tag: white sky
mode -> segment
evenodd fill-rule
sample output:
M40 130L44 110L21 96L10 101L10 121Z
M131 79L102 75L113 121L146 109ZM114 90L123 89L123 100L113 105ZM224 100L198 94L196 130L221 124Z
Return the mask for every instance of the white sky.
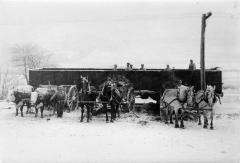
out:
M126 62L134 63L134 67L139 67L142 62L148 67L157 68L164 68L167 63L176 68L186 68L191 57L196 63L199 68L200 48L201 15L206 12L210 11L214 14L207 20L206 39L206 67L220 66L225 69L237 69L240 61L240 27L239 29L240 18L239 1L189 1L191 0L179 2L171 0L170 2L162 1L139 1L133 0L129 2L117 0L117 2L109 1L78 1L74 0L68 1L64 0L58 1L24 1L17 0L13 1L0 1L0 55L1 59L0 63L6 64L9 59L9 48L15 44L34 43L50 51L54 52L53 61L62 67L111 67L114 63L124 67Z

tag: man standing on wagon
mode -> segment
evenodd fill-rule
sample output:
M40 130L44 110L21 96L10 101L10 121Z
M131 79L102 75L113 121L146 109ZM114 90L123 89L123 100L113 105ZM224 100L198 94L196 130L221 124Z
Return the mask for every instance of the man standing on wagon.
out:
M189 65L189 70L196 70L196 65L191 58Z

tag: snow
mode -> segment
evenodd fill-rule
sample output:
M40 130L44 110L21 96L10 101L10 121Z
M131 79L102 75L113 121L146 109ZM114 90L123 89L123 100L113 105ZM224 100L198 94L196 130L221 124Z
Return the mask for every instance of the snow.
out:
M157 102L149 97L148 99L143 99L139 97L136 97L135 99L135 103L140 103L144 104L152 102L150 103L155 103Z
M215 130L204 129L195 122L185 122L186 129L176 129L171 125L167 125L158 121L153 121L151 116L143 115L139 118L125 114L121 114L121 118L113 123L105 123L105 115L94 116L90 123L85 122L81 123L79 121L80 111L68 113L64 113L63 118L50 117L47 121L49 112L45 111L43 120L39 117L35 118L33 114L24 115L25 117L15 116L15 109L8 109L14 106L3 101L0 102L0 162L6 163L55 162L59 163L66 162L167 162L239 162L240 158L240 100L232 101L232 94L225 94L221 105L216 103L216 113L214 121ZM145 121L147 123L140 123Z

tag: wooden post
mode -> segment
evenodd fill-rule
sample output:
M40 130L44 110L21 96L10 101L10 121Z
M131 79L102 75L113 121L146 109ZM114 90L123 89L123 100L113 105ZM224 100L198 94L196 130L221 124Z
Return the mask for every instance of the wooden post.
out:
M201 35L201 41L200 56L200 60L201 76L201 90L205 90L206 88L206 80L205 65L205 33L206 23L206 19L210 17L213 14L210 12L206 13L208 14L203 14L202 16L202 20Z

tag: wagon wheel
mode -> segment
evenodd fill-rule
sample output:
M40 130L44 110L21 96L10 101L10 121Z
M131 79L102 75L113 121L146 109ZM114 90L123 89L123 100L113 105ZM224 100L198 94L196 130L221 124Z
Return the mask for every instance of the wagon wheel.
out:
M134 111L135 105L135 96L133 87L131 87L128 89L127 96L127 105L129 112Z
M67 104L69 108L70 111L74 110L78 108L79 94L77 89L75 85L73 86L71 86L68 92L67 97Z

